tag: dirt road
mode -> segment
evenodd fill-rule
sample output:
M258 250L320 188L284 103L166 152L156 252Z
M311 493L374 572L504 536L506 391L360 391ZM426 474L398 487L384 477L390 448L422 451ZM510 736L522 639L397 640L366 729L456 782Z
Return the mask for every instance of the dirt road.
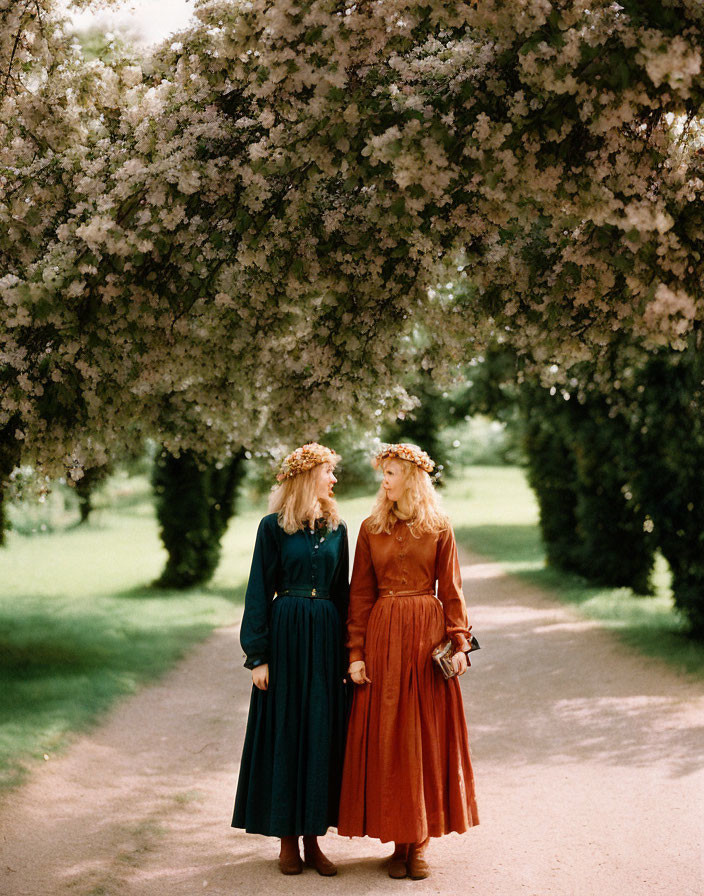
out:
M249 675L242 667L237 628L220 629L161 681L118 706L101 726L75 743L65 756L47 761L24 788L9 796L0 808L0 892L5 896L238 896L290 894L403 892L497 896L639 896L643 894L702 896L704 887L704 688L625 649L608 633L491 565L466 559L463 574L472 623L483 647L463 681L482 824L469 832L432 841L428 857L434 874L425 882L391 881L379 867L389 849L375 841L343 839L329 833L325 851L341 865L338 877L324 880L309 870L297 878L285 878L277 871L275 841L234 831L229 826L250 689Z

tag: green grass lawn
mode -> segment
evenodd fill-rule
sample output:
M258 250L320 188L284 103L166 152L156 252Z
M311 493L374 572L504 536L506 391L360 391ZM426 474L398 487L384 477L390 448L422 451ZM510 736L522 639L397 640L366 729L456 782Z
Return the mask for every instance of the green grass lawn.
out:
M165 558L146 483L137 480L124 486L112 507L97 510L89 525L28 537L10 532L7 545L0 554L0 791L21 783L28 765L63 748L71 732L84 730L121 695L132 693L139 685L160 675L192 645L206 636L216 626L235 622L239 618L259 510L246 510L232 522L223 543L223 560L212 584L186 592L152 590L148 585L158 576Z
M222 561L210 585L184 592L152 590L149 585L160 572L166 556L159 540L147 481L138 479L119 481L85 527L70 527L70 519L57 518L53 532L30 536L12 533L0 555L0 791L19 784L32 764L64 749L72 733L88 728L118 697L134 692L141 683L155 679L215 627L238 621L258 520L264 511L263 502L251 507L244 499L223 540ZM501 563L507 571L544 588L610 628L643 652L663 658L682 670L703 673L704 648L687 640L672 606L664 563L658 571L658 592L654 598L636 598L625 589L592 588L579 579L546 569L536 523L537 509L522 472L514 467L473 467L446 487L444 498L460 542L469 549ZM353 544L361 521L369 512L373 497L368 495L340 501Z

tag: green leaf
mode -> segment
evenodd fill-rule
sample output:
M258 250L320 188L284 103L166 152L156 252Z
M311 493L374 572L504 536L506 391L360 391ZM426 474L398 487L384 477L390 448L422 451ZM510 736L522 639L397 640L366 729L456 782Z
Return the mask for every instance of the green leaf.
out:
M395 215L399 218L405 216L406 212L405 197L401 196L394 200L390 207L391 213Z

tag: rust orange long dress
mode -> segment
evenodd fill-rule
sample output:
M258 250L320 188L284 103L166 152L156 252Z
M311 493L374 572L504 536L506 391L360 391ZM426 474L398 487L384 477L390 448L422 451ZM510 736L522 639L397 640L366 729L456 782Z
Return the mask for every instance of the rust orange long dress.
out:
M359 533L350 588L347 642L351 661L364 660L370 684L356 686L347 737L339 815L338 832L346 836L370 836L385 841L418 842L452 832L462 832L479 823L465 717L458 677L446 681L431 659L431 650L448 634L459 649L466 648L469 630L455 541L452 529L414 536L406 522L398 519L390 533L372 534L365 519Z

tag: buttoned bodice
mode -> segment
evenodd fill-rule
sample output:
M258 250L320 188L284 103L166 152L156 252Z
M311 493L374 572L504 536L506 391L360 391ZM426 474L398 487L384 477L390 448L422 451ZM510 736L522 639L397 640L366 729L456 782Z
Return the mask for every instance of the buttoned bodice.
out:
M329 594L329 589L340 561L340 543L343 533L343 526L331 531L318 525L313 531L307 527L290 535L286 534L277 526L280 532L278 543L278 566L275 587L277 593L290 589L315 590L317 594Z
M435 592L436 583L439 533L424 533L413 535L406 522L399 519L390 533L368 533L372 562L377 588L379 592L414 590L426 590Z
M247 657L245 664L249 669L268 661L270 616L272 601L286 592L317 598L329 598L336 606L343 624L347 614L349 569L346 525L342 522L333 530L319 525L312 531L307 528L288 535L278 523L277 514L273 513L262 518L259 526L245 598L245 609L241 629L240 640Z

